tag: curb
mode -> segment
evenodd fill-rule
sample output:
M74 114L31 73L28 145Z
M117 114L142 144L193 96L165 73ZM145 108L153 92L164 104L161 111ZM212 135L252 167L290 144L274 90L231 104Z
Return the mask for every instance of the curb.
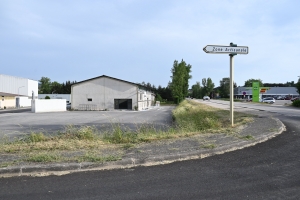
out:
M58 176L76 172L80 172L102 170L123 169L141 166L152 166L171 163L181 161L196 159L200 159L233 151L256 145L256 144L264 142L270 139L275 137L285 131L285 126L278 118L273 118L280 126L279 131L265 133L256 138L255 137L255 141L242 141L235 143L229 143L221 147L217 147L214 149L197 150L189 152L173 154L174 155L165 155L153 156L146 159L140 159L128 158L117 161L110 162L104 163L91 163L87 162L81 163L66 163L43 165L44 164L36 165L28 165L8 167L4 168L0 168L0 177L28 176L39 177L43 176L56 175Z

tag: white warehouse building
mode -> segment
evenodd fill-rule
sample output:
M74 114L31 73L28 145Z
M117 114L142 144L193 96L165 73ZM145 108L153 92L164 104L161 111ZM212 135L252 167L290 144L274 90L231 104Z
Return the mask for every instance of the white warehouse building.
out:
M71 95L72 109L77 110L115 110L119 109L136 110L145 110L151 107L154 103L155 99L155 95L151 92L145 90L141 85L134 83L133 83L104 75L76 83L71 86Z
M0 107L1 109L5 108L16 107L24 107L31 106L32 93L34 92L34 98L37 98L38 94L38 81L12 76L0 74L0 94L1 98L0 103Z

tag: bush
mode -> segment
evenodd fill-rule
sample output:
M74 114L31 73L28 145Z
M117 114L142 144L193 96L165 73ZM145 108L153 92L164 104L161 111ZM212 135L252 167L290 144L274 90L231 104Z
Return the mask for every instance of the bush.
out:
M29 142L35 142L33 143L37 142L46 141L47 139L47 137L42 133L31 133L30 136L29 134L25 140Z
M95 140L98 138L97 134L97 130L95 127L87 126L78 127L78 128L72 125L69 125L65 127L65 132L60 134L60 138L65 139L70 139L87 140Z
M48 96L46 96L45 99L50 99L50 97Z
M292 105L296 107L300 107L300 100L297 100L293 101Z

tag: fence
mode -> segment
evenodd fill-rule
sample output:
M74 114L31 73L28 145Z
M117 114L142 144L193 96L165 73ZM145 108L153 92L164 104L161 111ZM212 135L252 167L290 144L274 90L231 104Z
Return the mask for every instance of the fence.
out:
M83 111L93 111L98 110L97 107L97 105L93 104L79 104L78 110Z

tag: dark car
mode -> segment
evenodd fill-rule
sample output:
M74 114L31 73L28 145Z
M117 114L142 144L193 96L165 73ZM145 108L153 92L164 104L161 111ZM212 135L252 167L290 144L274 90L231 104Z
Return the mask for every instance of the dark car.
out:
M291 96L288 96L284 97L284 100L291 100L293 98Z

